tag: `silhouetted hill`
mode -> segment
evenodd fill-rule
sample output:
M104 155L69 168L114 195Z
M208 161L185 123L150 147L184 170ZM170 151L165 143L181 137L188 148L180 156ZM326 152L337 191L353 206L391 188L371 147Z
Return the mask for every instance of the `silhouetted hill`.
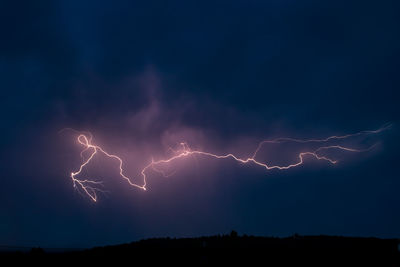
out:
M56 259L100 261L104 259L129 259L133 262L170 264L201 265L216 263L225 264L261 264L265 265L273 264L273 266L307 264L322 266L400 266L398 246L399 241L395 239L361 238L330 236L302 236L296 235L285 238L246 236L239 236L234 231L229 235L192 238L157 238L143 240L126 244L93 248L75 252L49 253L37 248L28 253L9 253L5 255L28 259Z

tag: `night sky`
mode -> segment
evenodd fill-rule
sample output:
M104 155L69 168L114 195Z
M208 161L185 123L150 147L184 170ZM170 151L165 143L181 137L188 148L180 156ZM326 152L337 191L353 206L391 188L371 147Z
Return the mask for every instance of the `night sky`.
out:
M242 234L279 236L319 234L400 238L400 173L399 169L400 69L400 1L283 0L251 1L0 1L0 90L1 94L0 173L0 245L56 247L85 247L127 242L150 237L184 237L230 233L233 229ZM268 171L249 165L243 166L230 160L186 159L175 163L176 175L166 178L151 172L147 192L130 187L119 177L116 162L99 156L84 175L103 179L108 191L95 203L74 189L69 175L79 167L81 146L76 142L76 133L66 128L92 132L95 143L123 158L127 174L140 180L139 172L153 157L159 159L166 156L168 147L185 140L192 148L219 153L235 152L242 157L254 150L260 140L279 137L318 138L376 129L388 122L393 124L392 128L376 136L355 140L357 147L379 142L377 147L366 153L340 155L342 161L335 165L310 159L304 166L284 171ZM290 149L273 148L271 159L281 163L296 157Z

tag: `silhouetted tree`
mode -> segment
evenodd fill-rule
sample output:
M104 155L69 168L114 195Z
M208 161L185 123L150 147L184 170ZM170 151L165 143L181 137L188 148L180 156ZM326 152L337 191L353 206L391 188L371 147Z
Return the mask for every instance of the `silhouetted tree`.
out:
M46 254L45 253L43 249L39 247L34 247L36 248L32 248L30 251L30 254L34 256L38 256Z
M234 230L232 230L230 234L230 237L233 238L237 238L238 237L238 233Z

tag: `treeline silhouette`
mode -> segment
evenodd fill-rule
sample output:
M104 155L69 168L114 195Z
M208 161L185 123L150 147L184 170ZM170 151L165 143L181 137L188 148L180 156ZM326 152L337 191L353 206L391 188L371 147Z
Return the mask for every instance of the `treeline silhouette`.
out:
M126 244L100 247L76 251L54 252L48 252L40 248L33 248L29 253L17 252L3 252L1 256L30 260L44 260L48 259L63 260L89 260L93 263L107 258L112 259L127 259L131 263L169 264L204 265L217 263L222 264L240 264L246 266L250 264L259 264L276 266L287 265L296 266L300 264L305 264L317 266L400 266L399 239L361 238L330 236L305 236L295 235L284 238L249 236L245 235L240 236L233 230L230 235L222 235L193 238L155 238L138 241Z

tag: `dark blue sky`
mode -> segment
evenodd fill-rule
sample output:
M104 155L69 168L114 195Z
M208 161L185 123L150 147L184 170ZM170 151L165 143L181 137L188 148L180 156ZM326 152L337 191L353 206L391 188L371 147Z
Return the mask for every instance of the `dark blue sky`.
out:
M285 236L293 233L391 237L400 237L398 152L400 148L398 125L399 117L400 89L400 1L330 1L270 0L261 1L0 1L0 55L1 129L0 244L54 247L79 247L118 243L156 236L194 236L226 233L233 229L246 234ZM105 168L93 167L92 172L110 178L110 193L95 204L74 191L68 175L79 166L79 149L72 134L59 134L59 130L66 127L92 131L97 142L126 159L128 172L133 176L152 156L161 157L166 146L184 139L194 147L215 151L245 150L260 139L287 136L301 138L316 137L375 129L387 122L394 123L393 129L379 136L380 147L370 153L351 158L337 166L312 162L304 167L284 172L268 172L227 162L200 162L196 168L183 167L177 176L166 179L153 175L150 190L143 192L118 183L111 162L101 162Z

